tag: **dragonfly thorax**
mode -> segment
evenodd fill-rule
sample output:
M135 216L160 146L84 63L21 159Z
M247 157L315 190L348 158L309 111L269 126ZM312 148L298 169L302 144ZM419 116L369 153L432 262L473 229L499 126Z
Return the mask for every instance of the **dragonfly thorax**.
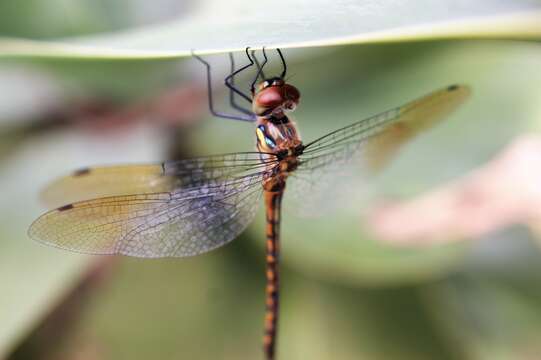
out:
M258 118L256 130L256 145L259 152L269 154L275 154L278 158L278 162L268 162L268 173L263 185L265 190L273 192L283 191L288 174L296 169L298 165L298 156L303 146L294 123L285 116L280 119L271 118L267 119L262 117ZM263 156L262 161L268 160L268 156Z
M288 117L285 116L279 119L272 118L268 119L262 117L258 118L256 130L256 144L258 151L265 153L271 153L275 154L282 153L293 155L302 143L294 122L290 121Z

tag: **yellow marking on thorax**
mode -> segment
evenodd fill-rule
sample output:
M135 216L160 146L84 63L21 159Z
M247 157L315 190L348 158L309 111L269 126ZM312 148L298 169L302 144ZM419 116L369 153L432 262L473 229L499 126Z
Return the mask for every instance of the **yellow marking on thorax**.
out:
M259 143L263 145L263 147L266 143L265 138L265 136L263 132L258 126L256 129L256 135L259 141Z

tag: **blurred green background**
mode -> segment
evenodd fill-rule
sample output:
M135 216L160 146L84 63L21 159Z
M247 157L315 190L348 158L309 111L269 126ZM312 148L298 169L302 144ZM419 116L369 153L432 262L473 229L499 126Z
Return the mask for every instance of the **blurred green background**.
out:
M279 337L279 356L284 359L538 359L541 351L541 258L537 243L526 228L516 226L480 239L466 239L459 243L397 249L370 236L363 227L360 212L381 197L410 198L463 175L485 163L520 134L537 131L541 115L541 48L536 41L443 39L433 41L286 49L291 81L302 91L302 102L294 116L306 141L454 82L468 84L474 89L470 100L441 125L409 144L383 173L346 191L349 197L322 219L297 217L292 196L286 197L282 229L283 291ZM34 56L0 59L0 338L0 359L260 359L264 303L264 252L262 215L232 244L196 258L153 260L89 257L42 246L26 238L26 228L44 209L39 203L39 192L47 182L82 166L156 161L194 155L253 150L253 128L249 124L211 118L207 112L203 68L191 58L111 59ZM194 4L161 0L151 7L143 1L123 1L113 6L104 1L33 1L22 3L0 2L0 35L38 39L100 33L182 19ZM207 57L214 66L216 80L222 78L229 67L224 53ZM159 113L169 103L161 100L180 88L177 107ZM217 80L218 101L225 107L225 93Z

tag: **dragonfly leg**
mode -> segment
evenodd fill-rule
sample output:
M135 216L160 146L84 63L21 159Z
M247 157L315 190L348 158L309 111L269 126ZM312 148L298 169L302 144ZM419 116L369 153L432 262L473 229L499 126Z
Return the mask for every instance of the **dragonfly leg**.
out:
M267 64L268 60L265 50L265 47L263 47L262 50L264 58L264 60L260 67L259 65L258 67L258 71L251 84L251 87L250 87L252 95L255 94L255 85L258 79L263 73L263 67Z
M247 121L252 122L255 120L255 116L252 113L252 116L244 115L240 115L228 114L216 111L214 108L212 92L212 84L210 64L192 51L192 56L202 63L206 67L207 79L207 85L209 104L209 109L212 114L217 117L236 120Z
M259 73L260 72L261 78L263 81L266 77L262 69L262 64L261 66L258 60L258 59L255 54L255 50L252 50L251 52L251 56L255 62L255 63L257 67Z
M278 53L281 60L283 66L283 70L280 77L282 79L284 79L285 76L287 71L287 67L284 56L279 48L276 49Z
M229 101L231 106L235 109L245 114L249 115L253 115L253 112L251 110L244 108L237 103L235 99L236 99L235 94L238 94L251 103L251 99L245 94L238 89L235 85L235 81L234 79L235 75L253 65L253 62L243 67L238 70L235 70L235 66L233 53L230 51L229 55L231 67L231 73L225 78L224 82L226 87L230 88L229 95Z

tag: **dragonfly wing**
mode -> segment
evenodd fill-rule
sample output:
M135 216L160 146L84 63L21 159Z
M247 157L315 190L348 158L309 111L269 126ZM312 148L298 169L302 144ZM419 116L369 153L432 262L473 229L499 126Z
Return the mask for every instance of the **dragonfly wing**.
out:
M366 147L366 155L365 157L369 167L373 171L378 171L387 165L402 146L423 132L428 130L442 121L446 116L450 114L469 97L470 89L466 86L452 85L446 88L436 91L401 107L397 118L391 121L389 125L384 127L379 135L372 141L367 142Z
M54 208L65 204L103 197L138 194L168 192L174 188L175 182L173 178L164 176L162 167L159 163L152 165L135 165L85 168L78 170L69 175L56 180L47 186L41 194L41 200L50 208Z
M269 154L265 154L265 160L264 161L260 152L244 152L219 155L167 162L163 166L165 176L172 176L176 178L182 186L186 186L191 187L222 179L234 178L245 174L260 173L269 165L273 165L277 163L277 159L275 155Z
M41 199L50 208L55 208L64 204L111 196L170 192L179 187L191 187L211 181L252 171L256 172L264 167L259 157L260 153L236 153L230 154L204 157L174 161L170 161L159 164L111 166L80 169L51 183L41 194Z
M242 178L242 183L237 181L221 183L217 191L201 188L185 191L174 195L174 202L172 210L163 211L155 215L129 232L119 248L118 253L126 255L142 257L180 257L197 255L212 250L225 244L237 237L248 225L253 219L256 213L262 191L261 180L259 176Z
M424 131L428 130L440 122L468 98L470 91L468 87L463 85L452 85L431 93L411 102L371 117L330 133L306 145L304 152L299 158L300 164L291 177L288 186L293 192L293 196L301 199L317 199L330 191L330 185L340 179L344 179L351 175L356 175L358 179L366 178L370 174L380 170L391 161L401 147ZM302 208L312 209L329 208L329 206L321 207L316 206L308 201L304 200ZM362 182L358 182L357 186L362 186Z
M359 191L363 189L363 182L364 178L355 174L354 170L359 170L343 162L336 161L334 162L329 161L325 166L319 166L309 167L305 165L300 167L288 177L286 192L284 199L285 203L284 208L287 211L291 210L299 215L306 217L315 217L335 211L337 207L341 206L346 203L345 200L351 200L352 195L351 190ZM348 199L343 199L343 196L348 196Z
M365 119L353 124L330 133L306 145L301 160L307 167L316 168L323 167L332 162L338 162L358 157L361 153L371 169L377 170L386 165L399 148L422 132L427 130L442 120L468 98L470 92L469 87L461 85L451 85L406 104Z
M181 189L171 192L110 197L70 204L44 214L33 223L29 230L29 234L32 238L50 245L78 252L94 254L120 254L139 257L181 257L195 255L206 252L225 244L233 239L244 230L254 217L262 190L261 184L262 172L224 181L209 182L202 186Z

